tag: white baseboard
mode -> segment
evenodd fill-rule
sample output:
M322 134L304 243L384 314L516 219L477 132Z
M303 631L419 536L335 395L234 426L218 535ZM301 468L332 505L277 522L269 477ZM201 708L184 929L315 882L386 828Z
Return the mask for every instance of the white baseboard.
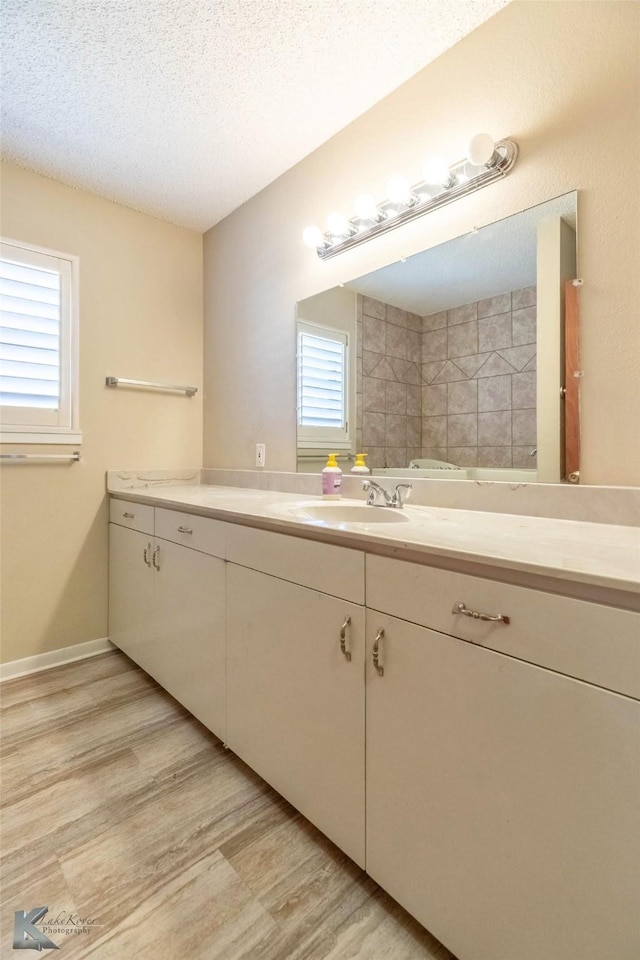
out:
M107 652L116 649L108 638L99 638L70 646L41 653L21 659L5 663L0 665L0 682L21 677Z

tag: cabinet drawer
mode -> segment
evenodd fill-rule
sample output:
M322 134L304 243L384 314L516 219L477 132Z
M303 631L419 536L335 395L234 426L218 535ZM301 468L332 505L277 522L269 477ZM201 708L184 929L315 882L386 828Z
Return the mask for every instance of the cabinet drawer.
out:
M607 688L640 699L640 615L632 612L412 563L367 555L367 606L398 617ZM510 618L509 624L484 621L453 613L453 606L462 602L470 610L492 615L503 614Z
M226 550L226 532L228 525L223 522L209 518L162 508L156 508L155 517L155 533L156 537L190 547L204 553L224 559Z
M229 526L227 546L227 559L242 566L269 574L327 594L360 604L364 604L364 554L358 551L234 524Z
M110 503L110 521L137 531L153 536L154 532L154 510L152 506L111 498Z

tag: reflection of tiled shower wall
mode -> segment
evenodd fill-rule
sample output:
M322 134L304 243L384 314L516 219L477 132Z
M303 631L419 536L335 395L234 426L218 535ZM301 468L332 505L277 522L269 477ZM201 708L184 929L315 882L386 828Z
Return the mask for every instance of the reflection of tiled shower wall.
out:
M536 443L535 377L536 325L535 286L459 307L423 318L382 302L358 296L357 420L356 447L368 453L370 466L407 466L411 458L428 457L467 466L535 467L535 456L529 456Z
M422 334L422 321L420 317L390 305L358 295L357 366L357 400L356 447L368 453L368 465L376 467L408 465L409 460L421 457L422 442L421 429L422 382L420 369Z
M536 288L530 287L462 306L423 318L422 357L422 455L464 466L532 468L536 467L536 457L531 455L536 443Z

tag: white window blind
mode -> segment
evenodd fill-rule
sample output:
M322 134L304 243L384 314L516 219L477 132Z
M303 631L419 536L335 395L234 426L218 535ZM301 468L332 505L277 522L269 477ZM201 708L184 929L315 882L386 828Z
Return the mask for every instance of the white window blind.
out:
M298 321L298 444L308 447L320 447L335 446L339 449L348 446L347 379L347 361L348 335L340 331Z
M74 359L77 354L74 319L73 286L73 258L66 258L4 240L0 245L0 411L3 439L30 442L56 442L54 434L77 429L77 404L73 400L77 389ZM36 439L31 435L23 439L18 434L41 433L46 440Z

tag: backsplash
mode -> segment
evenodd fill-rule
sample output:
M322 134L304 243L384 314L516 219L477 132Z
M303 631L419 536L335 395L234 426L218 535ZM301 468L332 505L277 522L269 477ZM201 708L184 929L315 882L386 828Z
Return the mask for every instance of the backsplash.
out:
M570 484L528 483L496 481L464 481L416 478L411 481L413 486L409 504L498 513L555 518L573 521L640 526L640 487L575 486ZM204 468L201 483L226 486L284 492L308 496L319 496L321 492L321 475L254 470L243 470ZM345 474L343 478L343 497L365 499L367 494L362 491L362 477ZM379 479L384 486L393 489L394 478L390 475ZM405 483L406 476L397 479Z
M201 483L201 468L179 469L173 469L131 470L113 470L107 472L107 490L114 491L137 490L147 487L174 486L179 485L197 485Z
M528 287L421 318L409 312L366 297L358 297L357 433L355 444L369 454L369 465L376 467L406 467L411 459L430 458L462 466L536 468L536 288Z

